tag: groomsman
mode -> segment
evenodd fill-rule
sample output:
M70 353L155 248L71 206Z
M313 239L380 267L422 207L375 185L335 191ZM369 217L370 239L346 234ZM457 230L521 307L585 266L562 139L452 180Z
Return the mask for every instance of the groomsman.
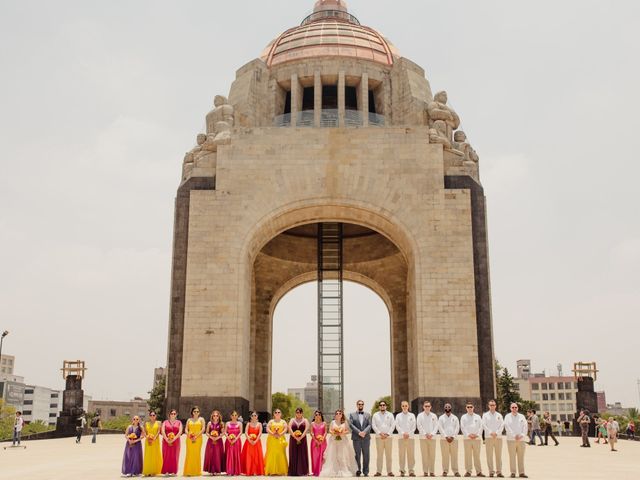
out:
M473 404L467 402L466 407L466 413L461 417L460 422L464 440L465 468L466 472L464 477L470 477L474 467L477 477L484 477L482 470L480 457L482 426L482 420L480 416L475 413Z
M460 429L460 424L458 418L452 414L452 406L447 402L444 407L445 413L439 417L439 431L441 435L441 441L440 441L442 456L443 472L443 476L447 476L449 470L451 469L456 477L460 477L458 465L458 436Z
M357 466L356 476L363 474L366 478L369 473L370 445L370 434L372 427L370 413L364 411L364 401L358 400L356 404L357 410L349 415L349 423L351 428L353 444Z
M399 435L398 446L400 470L400 475L403 476L407 473L407 460L408 462L408 473L410 477L415 477L415 444L413 436L416 429L416 418L414 414L409 411L409 405L407 401L401 401L401 407L402 411L395 417L396 428Z
M377 469L375 476L381 476L382 473L383 459L385 460L387 471L387 476L394 476L392 469L392 437L395 427L395 420L393 414L387 411L387 405L385 401L379 402L379 411L374 414L372 418L372 427L377 436L376 437Z
M485 441L486 455L489 472L489 477L495 476L502 478L502 452L503 444L502 435L504 428L504 420L501 414L495 410L497 405L495 400L490 400L488 404L489 408L488 412L484 413L482 419L485 436ZM494 466L494 456L495 458L495 469Z
M524 471L524 461L526 444L529 442L528 433L528 425L524 415L518 413L518 404L512 403L510 407L511 413L507 414L504 419L507 438L507 445L509 454L511 478L516 478L516 459L517 461L517 469L521 478L528 478Z
M436 436L438 432L438 419L436 415L430 411L432 407L430 401L425 401L423 405L423 411L417 416L417 427L419 432L420 442L420 446L424 476L435 477L435 472Z

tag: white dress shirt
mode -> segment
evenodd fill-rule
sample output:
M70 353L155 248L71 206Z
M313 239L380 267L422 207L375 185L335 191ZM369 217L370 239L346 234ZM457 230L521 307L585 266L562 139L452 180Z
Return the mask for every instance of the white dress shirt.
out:
M460 423L462 432L465 439L470 439L469 435L475 435L476 437L480 437L482 432L482 420L480 416L474 413L468 413L461 416Z
M521 441L528 441L528 426L527 421L521 413L515 414L511 413L506 415L504 419L504 423L507 436L507 440L516 440L515 436L521 436Z
M372 420L372 428L376 434L383 434L392 435L395 428L395 420L393 414L387 411L383 414L382 412L378 411L373 415Z
M406 413L402 412L397 414L395 419L395 423L397 431L401 435L406 433L412 435L415 433L416 427L416 419L415 415L411 412Z
M440 434L444 437L456 437L460 430L460 423L457 417L452 413L449 415L445 414L441 415L438 422Z
M438 419L436 415L432 412L428 414L423 411L418 415L417 420L417 426L420 436L432 435L433 436L437 435L438 431Z
M484 413L482 419L483 426L485 433L485 438L488 438L494 433L498 435L502 435L504 428L504 420L501 414L497 411L493 413L489 412Z

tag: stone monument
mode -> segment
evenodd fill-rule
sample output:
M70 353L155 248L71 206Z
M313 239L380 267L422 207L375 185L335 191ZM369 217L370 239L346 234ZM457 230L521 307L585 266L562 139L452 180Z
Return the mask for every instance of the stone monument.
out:
M57 420L56 431L56 437L62 437L75 436L79 417L84 413L83 408L84 393L82 389L82 381L86 373L85 362L80 360L72 361L65 360L63 363L62 376L66 383L65 389L63 393L63 407Z

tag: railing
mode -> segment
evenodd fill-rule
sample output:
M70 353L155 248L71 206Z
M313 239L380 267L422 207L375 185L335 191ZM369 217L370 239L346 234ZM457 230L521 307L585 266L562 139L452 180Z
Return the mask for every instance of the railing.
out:
M313 127L315 122L314 117L314 110L306 110L304 111L298 112L296 126L299 127Z
M290 127L291 125L291 114L289 113L290 114L285 114L279 115L274 118L274 126L282 128L283 127Z
M369 112L368 117L369 126L380 127L384 127L385 125L385 117L382 115L374 113L370 113Z
M321 120L320 125L321 127L330 128L339 127L339 120L338 109L323 109L321 112Z
M320 117L320 128L335 128L339 127L339 113L338 109L322 109ZM361 111L346 109L344 117L345 128L355 128L363 126L363 115ZM297 113L296 120L296 127L301 128L315 127L315 114L313 110L306 110ZM284 128L292 126L292 113L280 115L275 117L273 123L275 127ZM370 127L384 127L386 123L385 116L373 113L368 113L368 122Z
M359 127L363 126L363 122L362 113L357 110L345 110L345 127Z
M301 23L301 25L305 25L309 23L327 18L337 18L341 19L346 20L350 23L360 25L359 20L354 16L346 12L338 10L322 10L324 11L315 12L307 16Z

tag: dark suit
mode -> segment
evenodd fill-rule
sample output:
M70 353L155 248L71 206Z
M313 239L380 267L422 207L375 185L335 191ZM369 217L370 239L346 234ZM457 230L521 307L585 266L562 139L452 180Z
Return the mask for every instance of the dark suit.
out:
M358 467L358 471L365 475L369 475L370 443L370 433L372 428L371 419L371 415L367 412L363 412L363 420L361 423L358 412L354 412L350 414L348 419L352 433L352 439L355 452L355 457ZM366 433L363 439L359 434L362 432Z

